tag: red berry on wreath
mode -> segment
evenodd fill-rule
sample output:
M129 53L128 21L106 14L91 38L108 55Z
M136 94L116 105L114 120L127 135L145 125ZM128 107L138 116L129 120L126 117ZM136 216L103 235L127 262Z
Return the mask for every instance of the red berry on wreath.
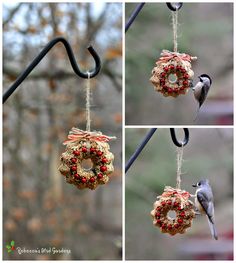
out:
M188 85L188 81L186 79L184 82L183 80L183 85L186 86Z
M183 223L183 219L178 218L180 219L177 220L179 224L182 224Z
M173 90L170 88L168 88L168 93L172 93Z
M97 176L98 179L102 179L103 178L103 174L99 173Z
M77 171L77 166L72 166L71 169L73 171Z
M168 205L172 205L172 201L168 201L167 203Z
M160 211L159 213L158 211L156 214L156 217L160 217L161 215Z
M76 163L77 161L77 159L76 158L72 158L71 161L72 163Z
M165 200L164 202L163 200L161 203L162 206L165 206L166 204Z
M102 156L103 153L101 151L97 151L97 155L100 156Z
M174 70L175 69L174 65L171 65L168 67L172 70Z
M186 216L185 215L185 212L181 212L180 215L182 217Z
M93 177L92 177L88 180L92 183L96 182L95 181L95 178Z
M105 166L101 166L100 169L101 172L103 172L107 171L107 167Z
M165 71L164 73L163 71L161 74L162 75L160 76L164 78L166 75Z
M104 158L100 161L103 163L107 163L108 162L107 158Z
M168 88L165 84L163 87L163 91L164 89L165 91L169 89Z
M169 231L170 230L172 229L172 225L170 223L168 226Z
M180 211L183 209L179 206L178 209Z
M174 207L180 206L179 205L179 203L178 202L174 202Z
M74 174L74 178L77 179L79 179L79 174L75 173L77 174Z
M85 153L87 152L87 148L86 147L82 147L82 152Z
M169 71L168 67L164 67L164 71L167 72Z
M190 76L186 73L187 74L184 74L183 78L188 79L189 77Z
M162 229L164 229L168 226L166 224L162 224L161 228L162 226Z
M81 181L82 183L86 183L87 182L86 178L82 178Z
M94 148L90 148L90 153L92 153L90 154L95 153L96 149Z
M73 153L74 155L79 156L80 154L81 153L77 150L74 150Z
M174 226L176 228L180 227L178 226L180 225L176 223Z

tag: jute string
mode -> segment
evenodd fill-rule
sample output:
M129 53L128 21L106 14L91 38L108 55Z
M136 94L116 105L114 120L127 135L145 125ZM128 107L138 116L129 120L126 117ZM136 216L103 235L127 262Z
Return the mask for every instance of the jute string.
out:
M176 187L177 189L181 189L181 173L182 175L181 169L183 161L183 144L182 147L177 147L177 166L176 181Z
M177 52L178 45L177 40L178 34L177 36L178 18L178 11L176 10L177 11L172 11L172 18L173 34L174 50L172 51Z
M88 78L86 82L86 131L90 131L91 120L90 107L90 96L91 88L90 83L91 85L90 81L91 82L90 78L90 74L88 71Z

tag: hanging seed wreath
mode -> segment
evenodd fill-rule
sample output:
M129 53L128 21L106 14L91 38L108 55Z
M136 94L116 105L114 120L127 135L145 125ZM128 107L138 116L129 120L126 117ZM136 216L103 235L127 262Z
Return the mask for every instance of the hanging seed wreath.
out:
M76 185L80 189L89 188L93 190L100 184L106 184L109 180L109 176L114 170L113 164L114 156L109 150L110 150L109 144L107 142L112 139L115 139L115 137L109 137L101 133L96 131L92 132L80 130L76 128L72 128L68 136L68 140L63 143L66 147L66 151L62 154L61 159L61 165L59 166L59 170L64 177L65 175L67 183ZM89 158L92 162L92 169L84 169L82 166L82 161Z
M188 54L175 52L171 52L167 50L163 50L160 57L152 71L152 76L149 80L153 83L155 91L161 92L165 97L169 96L176 97L187 92L191 85L194 75L194 73L191 68L191 60L196 60L198 57L192 57Z
M153 217L153 224L158 227L159 227L162 233L169 233L170 235L174 235L178 233L183 234L185 233L187 228L191 227L192 220L195 216L194 207L193 203L189 200L190 194L186 191L178 189L173 188L169 186L166 186L162 195L157 197L157 201L154 204L154 208L151 212L151 216ZM174 211L176 214L176 218L172 218L168 216L169 211Z

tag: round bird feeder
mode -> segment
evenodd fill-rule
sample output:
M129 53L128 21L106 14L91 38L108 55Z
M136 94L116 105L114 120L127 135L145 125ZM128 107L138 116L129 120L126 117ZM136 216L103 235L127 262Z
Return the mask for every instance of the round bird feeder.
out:
M70 184L74 184L78 189L83 189L88 188L93 190L100 184L106 184L109 180L109 176L114 170L113 164L114 156L110 151L110 145L106 142L115 137L109 137L104 135L100 132L92 132L84 131L74 128L73 128L68 137L70 139L63 144L67 145L66 150L61 157L61 164L59 170L62 175L66 177L66 182ZM89 169L85 169L83 166L83 160L91 159L92 167Z
M178 189L173 188L169 186L166 186L162 195L157 197L158 200L154 203L154 208L151 212L151 216L153 217L153 224L157 227L159 227L162 233L167 233L173 236L177 234L177 233L181 234L185 233L187 228L191 227L192 221L195 216L194 207L193 203L189 200L190 194L186 191ZM170 213L175 214L175 216L171 216Z
M188 54L175 52L171 52L167 50L163 50L160 57L152 71L152 76L149 80L153 83L155 90L162 93L165 97L169 96L176 97L182 94L186 94L191 86L193 80L194 74L193 70L191 68L191 60L197 59L196 57L192 57Z

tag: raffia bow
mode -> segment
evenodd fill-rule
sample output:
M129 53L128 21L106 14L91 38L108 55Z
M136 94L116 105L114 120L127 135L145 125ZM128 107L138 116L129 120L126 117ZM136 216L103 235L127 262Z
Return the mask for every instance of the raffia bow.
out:
M184 53L172 52L168 50L162 50L161 57L159 60L160 61L167 62L172 59L176 59L181 61L182 60L186 61L191 62L191 60L196 60L197 58L198 57L193 57L189 55Z
M82 139L86 139L103 142L107 142L113 139L116 139L116 137L110 137L102 134L101 132L97 131L91 131L93 132L88 131L84 131L77 128L73 127L69 133L68 138L70 140L67 140L62 144L66 145L70 143L74 143L81 140Z
M181 207L183 207L183 203L184 204L188 202L192 203L191 202L189 199L190 195L191 197L190 193L184 190L173 188L170 186L166 186L163 193L161 194L163 195L156 197L159 198L163 197L168 199L170 197L174 197L179 198L181 203Z

